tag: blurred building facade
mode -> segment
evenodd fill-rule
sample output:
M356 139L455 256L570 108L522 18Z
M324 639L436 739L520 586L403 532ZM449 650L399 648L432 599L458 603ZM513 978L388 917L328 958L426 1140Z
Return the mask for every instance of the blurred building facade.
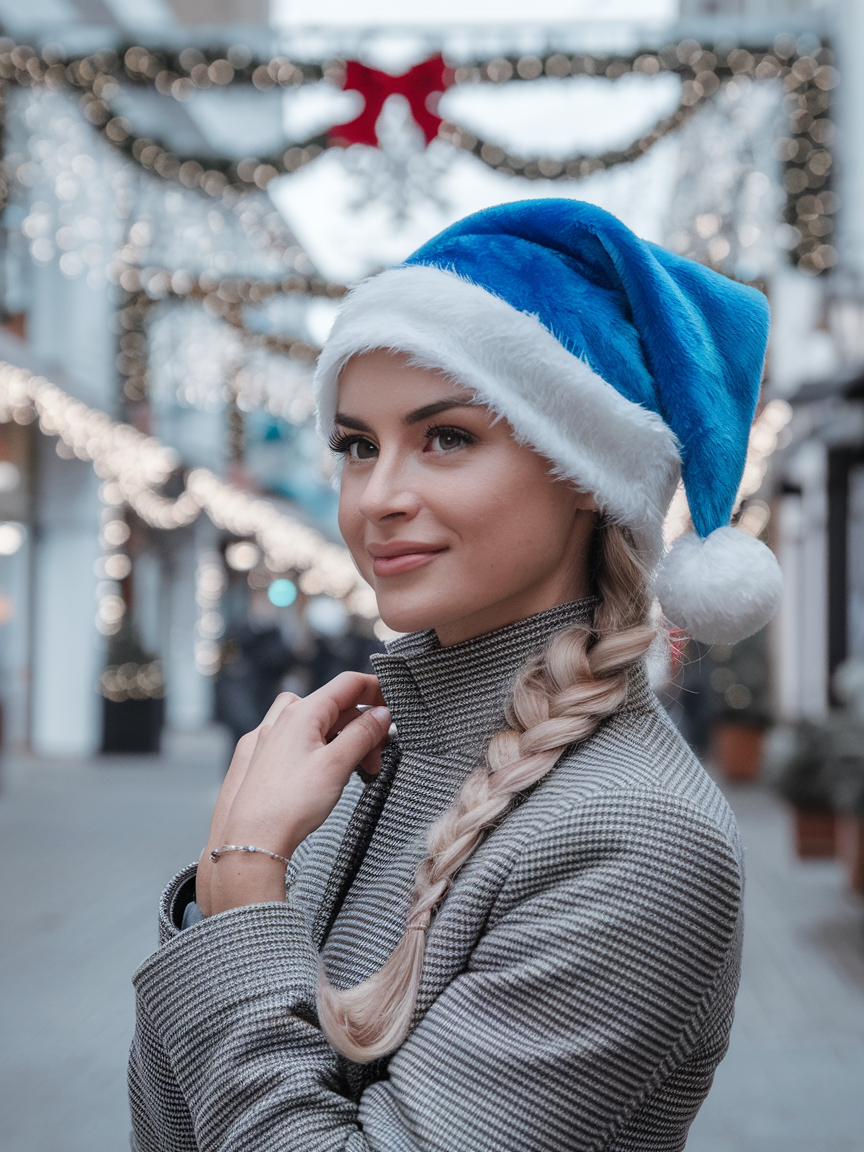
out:
M146 708L176 729L199 729L214 718L213 683L231 616L303 641L310 599L331 592L326 572L299 592L292 582L328 549L338 603L356 582L335 530L333 495L310 420L316 310L336 307L332 294L261 188L238 191L215 169L211 193L159 178L112 147L82 115L77 98L44 82L44 64L57 56L45 51L41 85L7 84L3 159L6 185L0 360L18 369L0 387L0 685L5 741L50 756L88 755L100 749L108 733L104 713L121 704L128 715ZM263 151L282 141L281 106L263 98L233 112L216 101L193 120L179 101L133 90L117 98L143 131L201 159L238 164L251 146ZM230 55L241 68L255 49L270 59L273 33L255 2L215 8L177 2L175 27L150 32L156 44L244 40ZM119 21L107 31L86 20L63 30L95 58L129 39ZM141 458L125 479L108 459L121 453L129 427ZM187 477L197 466L216 487L209 499L189 502ZM60 396L32 402L21 390L34 376L62 389ZM148 454L165 459L152 491L140 476ZM239 539L247 546L233 568L224 554ZM292 592L267 600L267 589L280 579ZM3 43L7 63L24 37L9 37ZM331 613L320 635L345 627ZM88 440L87 423L109 422ZM368 607L358 613L352 615L368 631ZM26 46L8 67L34 57ZM32 38L41 50L52 28Z

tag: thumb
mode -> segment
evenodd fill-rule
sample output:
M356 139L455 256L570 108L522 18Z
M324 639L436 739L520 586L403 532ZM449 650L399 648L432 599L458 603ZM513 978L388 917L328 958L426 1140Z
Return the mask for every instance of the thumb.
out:
M339 765L351 770L381 743L386 739L391 722L390 710L382 705L365 710L357 719L352 720L326 747Z

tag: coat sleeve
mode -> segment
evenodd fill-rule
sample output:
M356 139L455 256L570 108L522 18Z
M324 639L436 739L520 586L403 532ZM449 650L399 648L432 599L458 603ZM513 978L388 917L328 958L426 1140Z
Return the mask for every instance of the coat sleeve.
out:
M543 834L527 843L508 877L465 970L449 983L390 1062L388 1079L372 1084L357 1102L348 1095L337 1059L314 1022L314 991L318 962L304 920L290 905L268 904L228 911L182 933L142 966L135 979L139 1005L159 1039L189 1111L198 1147L209 1152L336 1152L508 1152L607 1148L652 1092L656 1094L691 1054L718 988L734 967L741 884L739 862L732 844L708 821L673 798L607 795L551 816ZM440 920L458 914L458 885ZM138 1133L141 1152L174 1147L148 1142ZM427 957L434 964L435 931L431 932Z

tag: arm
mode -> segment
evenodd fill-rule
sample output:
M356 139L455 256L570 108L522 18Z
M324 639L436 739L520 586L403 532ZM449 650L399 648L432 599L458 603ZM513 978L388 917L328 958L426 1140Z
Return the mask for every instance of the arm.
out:
M231 908L284 899L285 865L281 859L259 853L227 852L214 863L210 852L221 845L254 845L287 860L329 818L358 766L371 776L380 772L382 744L386 741L391 720L375 677L354 673L343 673L304 700L288 692L277 697L258 729L240 739L214 810L208 841L201 855L196 878L196 902L205 917Z
M217 872L208 856L211 848L227 842L269 844L291 858L291 873L309 841L339 800L353 801L347 784L358 762L373 775L380 768L380 745L391 722L374 677L346 673L303 702L292 694L282 694L258 728L240 740L217 802L207 845L197 866L193 864L174 877L163 895L159 910L159 941L164 948L179 937L183 912L195 898L207 914L270 900L285 908L285 867L259 855L238 854ZM189 1106L156 1023L157 1016L139 994L136 1029L129 1061L129 1088L135 1152L185 1152L198 1147ZM371 706L368 711L358 714L355 704Z
M561 814L525 847L465 971L449 984L390 1063L388 1080L371 1085L357 1105L340 1076L340 1063L315 1025L314 993L318 959L302 917L289 903L236 908L183 933L143 965L136 977L139 1002L152 1020L188 1104L199 1148L215 1151L301 1152L462 1152L601 1148L647 1095L668 1078L698 1040L698 1026L731 957L740 893L738 862L719 834L673 801L603 798ZM430 937L427 961L434 966L436 941L457 930L460 913L455 890Z

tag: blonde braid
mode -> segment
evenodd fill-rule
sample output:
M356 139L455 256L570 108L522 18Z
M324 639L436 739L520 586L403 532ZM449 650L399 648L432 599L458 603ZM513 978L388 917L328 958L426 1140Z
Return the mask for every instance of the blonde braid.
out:
M466 779L452 805L433 823L428 836L426 857L418 867L404 935L383 967L359 986L343 990L333 988L321 967L319 975L318 1008L321 1026L332 1047L358 1064L382 1057L398 1047L408 1032L420 982L427 927L458 873L482 841L485 832L505 814L515 796L546 776L568 746L586 740L604 718L615 712L625 700L629 668L644 656L656 633L648 624L649 597L645 572L626 530L605 521L598 526L595 541L595 583L599 598L593 625L575 623L554 635L544 651L527 662L519 672L506 711L507 727L491 738L485 761Z

